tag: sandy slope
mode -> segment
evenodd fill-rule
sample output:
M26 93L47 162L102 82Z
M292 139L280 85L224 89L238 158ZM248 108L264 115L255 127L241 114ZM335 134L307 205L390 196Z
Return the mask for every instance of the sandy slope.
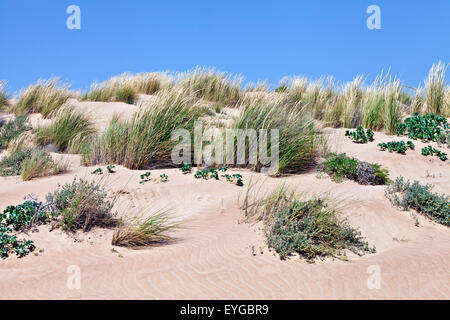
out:
M394 209L384 195L384 187L362 186L348 180L338 185L325 178L318 179L315 172L276 179L241 171L247 184L251 179L262 186L260 194L285 181L308 193L322 194L328 193L337 197L345 207L344 214L354 226L359 228L371 244L376 246L378 253L361 257L350 256L350 261L328 260L309 264L295 257L283 262L266 249L259 225L239 223L241 213L239 209L245 189L220 181L197 180L174 169L152 171L154 177L165 171L171 180L166 184L153 182L142 185L138 184L140 172L118 167L118 173L102 176L111 192L120 193L117 209L120 215L144 207L151 211L161 208L172 209L175 215L183 221L184 228L176 232L177 241L169 245L143 250L113 249L110 244L112 231L96 230L86 235L71 237L58 230L50 232L46 226L31 235L38 247L45 250L37 256L32 254L22 259L10 258L0 262L0 299L34 299L38 298L77 299L115 298L120 299L307 299L317 298L322 299L407 299L444 299L450 296L450 229L419 216L420 226L416 227L410 213ZM436 191L450 193L450 163L420 156L421 142L415 142L417 148L405 156L378 151L376 143L393 139L380 133L376 133L376 142L358 146L344 137L343 130L328 130L331 148L368 161L377 162L389 167L393 178L400 175L436 185ZM90 178L92 169L76 166L77 158L72 158L73 167L70 173L22 183L17 177L0 178L0 210L8 205L20 203L26 194L35 193L42 198L58 184L71 181L75 175ZM67 288L67 268L72 265L79 266L82 278L80 291ZM368 277L367 268L373 265L379 266L381 271L381 289L369 290L366 284Z

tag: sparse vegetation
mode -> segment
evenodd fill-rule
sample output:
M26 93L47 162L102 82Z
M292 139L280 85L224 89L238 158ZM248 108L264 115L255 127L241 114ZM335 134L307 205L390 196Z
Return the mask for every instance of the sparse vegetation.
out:
M24 149L18 152L12 154L4 158L0 162L0 174L3 176L10 176L21 175L23 182L34 178L59 174L67 171L67 165L61 162L54 161L49 154L45 150L37 148L32 149Z
M30 129L26 116L19 116L10 120L4 124L0 128L0 150L8 148L9 143L20 135L24 132Z
M437 222L450 227L450 199L448 195L439 195L432 192L433 185L428 184L422 185L417 181L411 182L402 177L398 177L386 190L386 195L388 198L394 205L399 207L406 211L410 209L413 209L420 213Z
M358 126L355 131L346 130L345 135L352 139L354 143L366 143L370 141L373 141L374 133L369 129L365 130L362 126Z
M86 140L96 132L92 122L86 115L69 107L64 107L59 110L51 124L37 128L36 133L36 140L41 145L46 145L50 143L54 144L60 151L65 151L72 143L76 138L77 144L84 139Z
M58 224L63 230L74 231L81 229L85 232L94 227L103 227L105 228L117 226L118 220L112 210L114 199L109 199L105 190L101 183L93 181L89 182L83 179L77 179L76 176L72 182L63 185L59 185L57 189L50 193L46 197L46 202L53 204L54 213L59 216Z
M8 108L9 107L9 103L8 98L9 100L9 93L6 92L5 87L6 83L4 81L0 81L0 112Z
M163 212L158 212L147 216L139 215L121 221L113 235L112 245L135 248L148 247L157 244L165 243L173 239L169 234L170 231L178 227L178 224L173 222L172 216L169 212L165 211Z
M344 178L356 181L360 184L379 185L389 184L389 173L387 169L382 167L378 164L369 163L360 161L355 158L347 157L345 153L341 154L330 153L324 157L325 161L320 164L318 168L319 172L324 172L328 174L334 182L342 182Z
M426 156L431 155L431 156L436 155L440 160L445 161L447 160L447 154L443 152L438 149L432 147L432 146L429 146L422 148L422 152L421 150L422 155Z
M392 152L394 151L401 154L405 154L408 148L409 149L414 150L415 148L413 142L409 141L407 141L406 145L404 141L392 141L390 142L385 143L381 143L377 144L381 151L389 150L387 151Z
M309 262L313 263L316 258L332 257L346 259L346 249L358 255L375 252L375 248L370 248L360 232L351 227L346 220L339 218L340 212L330 199L318 198L303 199L296 196L294 191L283 185L264 199L256 201L252 208L251 216L247 216L247 218L262 220L264 224L264 231L269 248L275 250L283 260L295 253Z
M13 111L17 114L41 113L45 118L49 117L67 102L69 98L73 98L78 96L74 92L70 91L70 85L61 82L56 78L45 81L38 81L38 83L30 86L22 92L16 106L13 107Z

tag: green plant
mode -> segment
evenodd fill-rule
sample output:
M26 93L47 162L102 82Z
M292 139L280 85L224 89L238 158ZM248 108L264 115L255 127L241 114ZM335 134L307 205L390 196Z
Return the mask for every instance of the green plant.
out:
M29 158L24 159L22 165L21 176L23 181L27 181L35 178L59 174L63 173L67 171L67 164L53 160L49 153L42 149L34 149Z
M168 180L168 176L165 174L161 174L160 177L161 180L159 181L163 182L167 182Z
M89 182L75 177L72 183L67 183L63 185L58 185L58 188L46 196L46 201L52 204L52 208L59 218L58 225L68 231L75 231L81 229L86 232L95 227L109 227L116 226L118 222L112 210L114 204L114 200L109 200L106 191L100 182Z
M437 157L443 161L445 161L449 158L447 158L447 154L431 146L429 146L422 148L422 152L421 150L422 155L426 156L431 155L436 155Z
M121 101L129 104L133 104L136 99L136 94L133 89L132 87L122 87L115 92L115 100L117 101Z
M7 122L4 125L0 126L0 150L6 149L11 141L16 138L24 132L30 129L30 128L27 122L27 118L24 116L19 116Z
M400 136L407 134L409 138L416 140L419 139L426 141L436 141L445 142L445 130L448 130L449 128L446 118L436 115L432 113L421 116L416 112L413 116L406 119L404 123L399 123L397 133Z
M179 169L184 173L182 174L187 174L192 172L192 164L184 163L183 163L181 168Z
M366 132L362 126L358 126L355 131L346 130L345 135L346 136L353 139L353 142L358 143L366 143L369 141L373 141L374 133L369 129L368 128Z
M390 152L396 151L396 152L401 154L405 154L408 148L409 149L414 150L415 146L414 145L411 141L407 141L406 145L404 141L390 141L392 142L383 143L379 143L378 146L382 152L383 151L387 150Z
M405 210L413 209L438 222L446 226L450 226L450 198L446 195L439 195L432 192L433 186L432 184L421 185L418 181L410 182L402 177L398 177L386 190L386 197L396 206L400 207Z
M95 169L95 170L90 173L92 174L98 174L99 175L103 173L103 172L102 168L99 168Z
M131 218L121 221L118 227L114 232L112 240L112 245L127 247L147 247L156 244L164 243L169 241L172 239L168 232L178 227L178 224L173 222L170 213L165 211L166 212L159 212L146 216L134 216Z
M0 174L3 176L9 176L20 175L23 167L23 163L26 159L30 159L32 155L32 149L26 149L3 158L0 162Z
M264 198L252 204L253 218L263 221L265 234L269 248L275 250L283 260L295 253L309 262L313 263L316 258L334 257L346 259L345 250L349 250L359 255L375 252L375 248L370 248L360 232L351 227L347 221L339 218L340 212L332 201L326 198L314 197L306 200L296 196L294 191L283 185Z
M69 107L64 107L59 109L54 120L53 120L51 124L37 128L36 133L36 140L41 145L52 143L61 151L65 151L73 141L74 139L78 139L76 143L80 143L80 140L87 139L96 132L93 124L89 118L84 114Z
M372 185L385 184L389 184L389 173L387 169L382 167L378 164L373 163L361 162L355 158L347 157L345 153L341 154L330 153L324 156L324 160L318 167L318 171L327 173L334 182L340 183L345 178L356 181L361 184L368 184Z
M151 172L147 172L145 173L140 175L141 181L138 183L143 184L150 181L150 178Z
M69 98L72 98L78 96L76 94L70 91L70 86L65 83L62 83L56 78L45 81L40 81L36 84L29 86L26 90L22 92L16 106L12 110L17 114L40 113L46 118L50 116L55 111L56 111L67 102Z
M5 91L5 87L6 83L5 81L0 81L0 111L2 111L8 107L9 107L9 93Z
M111 173L115 173L115 166L113 165L109 165L106 167L108 172Z

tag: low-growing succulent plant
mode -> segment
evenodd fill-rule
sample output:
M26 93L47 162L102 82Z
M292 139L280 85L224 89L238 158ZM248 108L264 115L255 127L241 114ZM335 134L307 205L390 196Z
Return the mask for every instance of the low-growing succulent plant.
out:
M180 169L184 174L191 173L192 169L192 164L184 163L183 163L181 168Z
M97 169L91 172L91 174L98 174L99 175L103 173L102 168L97 168Z
M160 176L161 182L167 182L168 180L168 176L165 174L161 174Z
M422 116L415 112L412 117L405 119L404 123L400 122L397 127L397 135L399 136L408 135L408 137L415 140L420 139L426 141L439 141L445 143L446 137L445 131L449 129L449 126L446 118L433 114L435 113L426 114Z
M108 165L107 168L108 172L111 173L115 173L115 166L113 165Z
M345 135L352 139L356 143L366 143L374 140L374 133L372 130L368 129L367 128L366 132L362 126L358 126L355 131L346 130Z
M141 181L138 183L143 184L147 182L151 180L150 179L151 172L147 172L145 173L140 175Z
M385 143L381 143L377 144L381 151L389 150L387 151L392 152L394 151L401 154L405 154L408 148L414 150L415 146L414 145L410 140L406 143L403 141L392 141L390 142Z
M431 155L436 155L437 157L443 161L446 161L447 159L447 154L443 152L438 149L432 147L432 146L429 146L422 148L422 152L421 150L422 155L426 156Z

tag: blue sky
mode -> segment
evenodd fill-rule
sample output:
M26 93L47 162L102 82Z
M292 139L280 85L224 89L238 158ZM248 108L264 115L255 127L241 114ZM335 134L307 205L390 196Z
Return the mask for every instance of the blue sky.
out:
M409 0L301 0L279 1L247 0L208 1L96 0L0 0L0 79L6 79L10 90L14 91L26 86L40 78L59 76L71 83L73 88L85 90L95 81L101 81L123 72L184 71L197 66L209 66L232 73L241 73L247 81L267 80L274 86L285 75L303 75L317 79L322 75L332 75L338 80L347 81L359 74L375 75L391 66L391 73L398 75L406 85L415 86L423 82L432 63L440 60L450 63L450 0L423 1ZM369 30L366 26L367 6L377 4L381 9L381 30ZM81 30L66 29L67 7L74 4L81 8Z

